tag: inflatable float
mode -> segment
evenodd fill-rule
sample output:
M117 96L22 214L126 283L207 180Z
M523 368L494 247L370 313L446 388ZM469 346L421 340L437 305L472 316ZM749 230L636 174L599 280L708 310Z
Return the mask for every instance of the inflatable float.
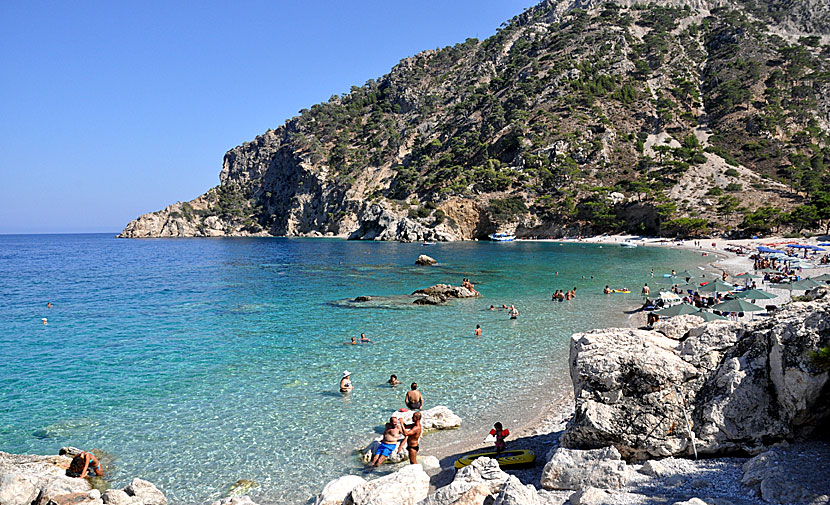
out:
M500 453L493 452L475 453L460 457L454 464L455 469L460 469L471 464L476 459L482 457L489 457L495 459L501 468L517 468L525 466L531 466L535 464L535 452L528 450L507 450Z

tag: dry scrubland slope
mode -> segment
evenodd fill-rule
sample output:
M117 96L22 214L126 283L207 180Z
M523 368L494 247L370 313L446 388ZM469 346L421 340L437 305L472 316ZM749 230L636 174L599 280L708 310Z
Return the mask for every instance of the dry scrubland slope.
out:
M390 73L306 110L277 128L226 152L219 185L191 202L178 203L130 222L121 236L346 235L354 238L404 240L477 238L502 228L524 235L625 231L682 235L741 228L744 233L825 228L830 220L827 165L830 159L830 6L824 0L692 0L650 3L586 1L542 3L511 19L493 36L419 54L401 61Z

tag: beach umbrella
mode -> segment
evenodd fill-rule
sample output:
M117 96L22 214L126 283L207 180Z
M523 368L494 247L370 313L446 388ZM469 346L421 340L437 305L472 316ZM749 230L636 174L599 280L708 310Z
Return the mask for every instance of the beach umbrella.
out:
M693 314L699 311L698 309L692 305L686 303L682 303L677 305L656 311L654 313L660 316L665 317L669 317L686 314Z
M732 294L736 298L755 300L759 300L772 299L777 298L777 296L758 289L750 289L752 290L739 291Z
M780 289L784 289L789 291L798 290L807 290L811 289L815 287L822 286L819 282L813 281L809 279L804 279L799 281L794 281L783 283L779 283L770 285L770 287Z
M805 247L807 248L815 251L827 251L824 248L811 245L809 245Z
M826 273L815 277L811 277L810 279L814 281L826 282L830 282L830 274Z
M764 246L759 246L758 245L757 250L762 253L779 253L786 254L785 252L780 250L774 249Z
M830 243L820 243L817 245L822 246L830 246Z
M686 270L683 271L676 274L676 277L681 278L691 278L695 277L695 274Z
M745 301L741 299L732 299L713 306L712 309L724 312L748 312L761 311L765 310L764 308Z
M702 318L706 322L718 320L728 320L727 318L714 314L714 313L702 310L700 310L692 315L694 315Z
M799 244L788 244L784 247L793 248L804 249L808 249L812 247L810 246Z
M703 286L698 289L699 292L727 292L735 289L734 285L715 279L717 280L710 282Z
M734 276L735 278L744 279L753 279L762 278L763 276L748 272L743 272L745 273L741 273Z

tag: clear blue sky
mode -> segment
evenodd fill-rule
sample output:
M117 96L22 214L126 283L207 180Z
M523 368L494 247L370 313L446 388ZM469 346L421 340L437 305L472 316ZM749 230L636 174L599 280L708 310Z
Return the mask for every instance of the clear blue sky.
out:
M46 2L36 1L0 1L0 115L0 233L117 232L132 218L174 202L192 199L217 184L224 151L279 125L305 108L384 74L401 59L425 50L492 35L500 24L537 2L530 0L381 1L337 2L272 0L268 2Z

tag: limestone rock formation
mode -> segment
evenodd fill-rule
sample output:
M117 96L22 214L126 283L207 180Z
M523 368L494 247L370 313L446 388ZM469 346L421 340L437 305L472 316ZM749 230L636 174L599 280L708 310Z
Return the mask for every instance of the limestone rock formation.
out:
M357 486L366 482L366 480L356 475L346 475L330 482L325 486L319 495L315 499L314 505L340 505L349 493Z
M426 266L430 266L436 264L437 262L436 260L427 255L419 255L415 262L416 265Z
M163 493L151 483L145 480L139 478L135 478L123 489L128 495L133 497L144 505L167 505L167 500Z
M794 174L812 166L814 182L824 177L830 114L830 53L826 48L830 27L830 8L825 0L667 0L660 2L585 0L545 0L509 20L496 34L405 58L387 74L302 111L296 117L226 152L217 186L189 202L179 202L129 222L121 237L328 236L400 241L480 239L503 228L522 236L600 233L609 231L683 234L706 226L728 232L736 225L722 219L724 207L791 209L802 200L794 190L769 176L798 157L797 172L785 174L792 187ZM666 197L673 202L695 202L671 208L662 203ZM752 233L751 219L743 230Z
M795 480L781 454L776 448L756 456L747 461L743 466L744 475L742 479L743 484L750 487L764 500L770 503L797 503L812 504L830 501L827 496L819 497L804 487Z
M830 344L830 298L792 303L774 316L740 325L728 322L702 323L675 340L653 331L623 329L590 331L573 335L571 342L571 376L574 385L576 412L561 440L565 447L593 448L613 445L628 459L642 459L693 454L691 428L698 454L757 453L769 444L808 435L830 418L830 389L827 372L820 371L810 360L807 352ZM686 320L678 319L678 324L686 329Z
M391 474L355 486L343 501L343 505L414 505L428 496L429 486L429 477L419 464L407 466Z
M421 421L422 427L425 432L436 430L454 429L460 427L462 423L462 419L446 406L438 406L429 409L421 411L422 418ZM405 424L411 423L415 411L409 411L403 412L397 411L391 416L401 418Z
M14 455L0 451L0 502L4 505L29 505L36 500L44 505L56 496L72 494L87 494L91 488L89 483L85 480L66 476L66 470L71 462L71 457L65 456Z
M425 295L421 298L417 299L412 303L426 305L440 305L453 298L472 298L482 296L479 292L467 288L462 286L454 286L446 284L439 284L426 288L417 290L412 293L414 295Z
M508 474L501 470L497 462L490 458L483 457L477 459L470 465L459 470L451 483L438 489L418 505L450 505L462 503L473 504L482 504L487 497L498 495L509 479ZM515 490L511 493L511 497L524 491Z
M587 450L575 450L564 448L557 448L543 470L541 481L542 486L547 489L569 489L576 490L589 487L605 489L615 489L623 487L630 478L630 471L617 450L613 446L601 449Z

